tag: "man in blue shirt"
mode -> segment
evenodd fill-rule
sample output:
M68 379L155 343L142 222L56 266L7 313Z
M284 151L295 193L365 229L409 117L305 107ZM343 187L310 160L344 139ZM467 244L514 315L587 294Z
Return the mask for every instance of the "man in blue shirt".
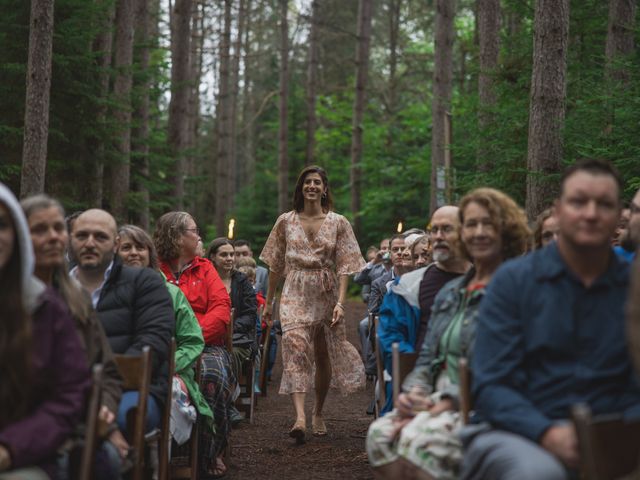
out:
M477 414L475 421L485 422L466 430L462 479L566 479L579 463L576 434L569 420L571 405L580 402L588 403L596 414L618 412L640 416L640 388L632 368L625 340L624 309L628 291L629 266L612 252L610 241L617 224L621 209L621 183L619 175L609 164L595 160L584 160L573 165L562 175L560 196L555 205L559 226L558 242L527 256L505 263L494 276L480 309L472 366L474 378L473 391Z

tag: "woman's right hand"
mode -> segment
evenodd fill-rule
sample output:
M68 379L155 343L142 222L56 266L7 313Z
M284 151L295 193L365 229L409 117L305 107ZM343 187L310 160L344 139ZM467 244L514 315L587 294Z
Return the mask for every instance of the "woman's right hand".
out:
M274 326L273 325L272 310L272 306L271 302L267 302L264 307L264 309L262 315L262 320L270 327Z
M424 389L418 387L414 387L407 393L401 392L395 402L395 407L398 413L402 417L414 417L417 412L425 411L429 409L433 406L433 402Z

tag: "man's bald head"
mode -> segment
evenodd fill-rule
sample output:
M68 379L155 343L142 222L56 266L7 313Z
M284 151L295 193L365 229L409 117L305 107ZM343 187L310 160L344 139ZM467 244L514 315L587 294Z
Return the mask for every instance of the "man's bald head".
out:
M436 220L446 219L459 224L459 207L452 205L447 205L439 208L434 212L431 218L431 223Z
M112 231L114 238L117 234L117 223L114 217L108 212L104 210L100 209L90 209L83 212L75 219L74 226L74 232L75 230L75 223L79 220L86 220L94 222L98 222L102 223Z
M460 256L459 243L459 226L460 222L458 214L459 210L457 206L448 205L439 208L433 213L430 226L433 260L446 270L448 264L458 261Z
M97 275L103 274L113 259L118 246L117 225L112 215L102 209L90 209L79 215L74 221L71 234L71 245L72 253L82 271L95 273Z

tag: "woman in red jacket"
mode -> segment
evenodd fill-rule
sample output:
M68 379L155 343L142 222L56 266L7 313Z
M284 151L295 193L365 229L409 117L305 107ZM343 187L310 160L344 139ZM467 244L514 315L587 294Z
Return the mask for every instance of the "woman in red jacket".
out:
M213 410L216 429L214 436L205 429L200 429L200 469L202 474L215 477L223 475L227 471L221 456L225 448L230 428L228 413L231 406L236 385L236 380L231 367L231 357L225 346L226 331L230 320L231 302L225 287L214 267L208 260L199 257L196 253L200 239L199 230L193 218L187 212L169 212L158 219L153 237L160 260L160 267L168 281L178 286L186 296L195 314L202 329L205 342L201 387L205 398Z

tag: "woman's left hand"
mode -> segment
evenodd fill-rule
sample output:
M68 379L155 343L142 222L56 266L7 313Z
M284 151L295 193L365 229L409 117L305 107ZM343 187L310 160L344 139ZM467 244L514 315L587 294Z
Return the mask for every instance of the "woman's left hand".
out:
M332 321L329 327L333 327L339 323L344 317L344 308L341 303L337 303L334 308L333 313Z
M428 411L433 416L437 415L445 411L455 411L455 407L453 401L447 398L442 400L441 400L431 407Z

